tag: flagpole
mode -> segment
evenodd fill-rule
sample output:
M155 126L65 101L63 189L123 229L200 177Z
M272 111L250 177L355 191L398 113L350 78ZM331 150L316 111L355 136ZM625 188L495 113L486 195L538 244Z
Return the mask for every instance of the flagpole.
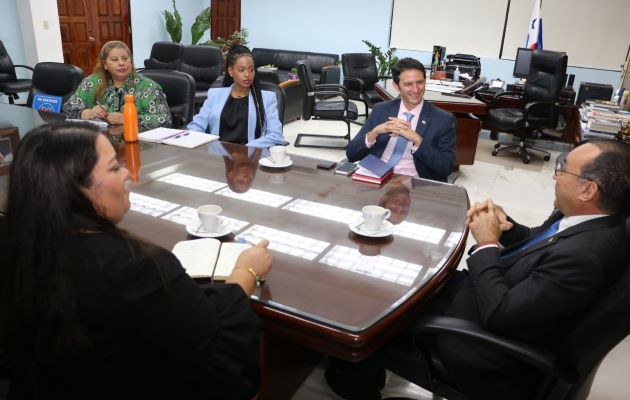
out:
M501 42L499 56L499 60L500 58L501 60L503 51L505 38L507 26L509 13L511 0L508 0L507 3L505 18L502 37Z

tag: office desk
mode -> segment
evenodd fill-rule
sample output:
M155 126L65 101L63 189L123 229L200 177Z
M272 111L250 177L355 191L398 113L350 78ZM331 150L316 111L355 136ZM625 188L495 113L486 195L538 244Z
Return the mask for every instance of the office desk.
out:
M457 265L465 246L467 231L464 221L468 203L468 195L462 187L400 176L383 187L353 181L349 178L316 168L316 159L293 156L294 165L287 169L273 170L258 166L259 150L255 151L247 162L238 162L204 146L192 151L169 146L152 146L140 153L142 163L139 183L131 188L133 193L173 203L173 211L149 215L135 204L120 226L149 241L169 249L177 242L188 238L184 225L169 220L171 213L196 215L195 207L208 203L221 205L224 216L238 220L235 230L226 240L242 237L256 242L261 236L269 239L274 264L266 282L252 296L253 307L263 320L263 380L262 399L288 399L324 354L331 354L351 361L361 360L390 340L416 318L429 297ZM362 206L381 202L391 208L396 223L393 236L381 239L362 238L351 232L347 223L356 223ZM229 189L228 182L240 191L247 188L250 174L255 175L249 190L239 194ZM228 150L235 152L244 146L229 145ZM196 180L199 190L185 186Z
M487 107L485 103L474 98L467 98L451 96L437 92L429 91L425 91L424 99L429 101L438 107L453 113L457 119L456 134L456 159L454 165L456 170L461 165L472 165L474 162L479 132L481 128L481 121L476 115L484 115L487 111ZM390 79L377 82L374 87L375 91L385 100L390 100L398 98L398 92L393 85L393 80Z

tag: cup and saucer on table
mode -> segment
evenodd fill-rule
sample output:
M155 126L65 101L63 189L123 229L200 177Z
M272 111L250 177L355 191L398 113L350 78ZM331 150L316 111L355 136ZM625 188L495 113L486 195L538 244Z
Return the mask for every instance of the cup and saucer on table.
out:
M220 206L214 205L203 205L197 208L199 220L188 224L186 227L186 231L192 236L208 238L213 238L222 237L232 233L232 228L226 219L220 216L222 209Z
M263 157L259 160L259 164L265 167L272 168L285 168L291 166L293 163L287 154L285 146L274 146L269 148L269 157Z
M348 226L353 233L366 237L377 238L387 237L393 234L394 225L386 219L391 216L391 211L382 207L374 205L369 205L362 208L362 218L349 224Z

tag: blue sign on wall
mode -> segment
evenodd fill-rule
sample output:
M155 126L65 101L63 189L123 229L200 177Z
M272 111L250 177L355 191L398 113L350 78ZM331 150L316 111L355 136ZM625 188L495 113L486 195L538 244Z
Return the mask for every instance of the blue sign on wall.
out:
M62 103L62 96L56 96L40 94L36 94L33 98L32 108L38 110L42 111L59 113L61 111Z

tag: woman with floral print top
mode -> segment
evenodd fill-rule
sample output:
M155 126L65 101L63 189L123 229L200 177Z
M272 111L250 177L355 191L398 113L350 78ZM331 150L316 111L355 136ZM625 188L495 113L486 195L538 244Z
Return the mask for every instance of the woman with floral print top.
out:
M94 73L83 80L73 95L63 106L62 110L67 118L82 119L99 119L107 121L111 125L120 125L123 121L122 111L126 94L133 94L137 110L139 129L146 130L163 126L167 127L171 126L171 114L167 104L166 97L161 88L157 83L148 78L136 73L131 53L128 47L121 41L111 41L104 44L101 50L99 58L94 69Z

